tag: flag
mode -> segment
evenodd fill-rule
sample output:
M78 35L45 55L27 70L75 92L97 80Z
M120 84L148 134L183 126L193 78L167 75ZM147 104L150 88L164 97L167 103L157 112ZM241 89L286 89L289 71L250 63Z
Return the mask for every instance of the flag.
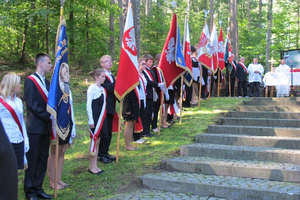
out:
M192 61L191 56L190 41L189 26L187 21L185 27L185 32L184 47L185 45L184 52L184 57L187 69L183 77L184 77L184 82L190 87L193 81L192 74L193 76L192 67Z
M202 64L201 65L205 67L211 71L212 71L212 49L210 39L209 29L208 28L207 23L205 23L201 36L199 42L199 49L197 57L198 61Z
M54 117L55 130L59 137L65 140L68 135L70 131L71 112L70 107L70 101L69 78L68 53L68 43L66 31L66 21L62 20L58 27L56 39L56 56L54 70L51 81L51 84L49 90L47 106L47 111Z
M219 67L221 71L224 70L225 66L224 59L224 44L223 37L222 28L221 26L220 31L218 42L218 59Z
M182 48L180 44L180 35L179 28L177 24L177 18L176 14L173 14L173 16L169 32L164 46L161 55L160 61L158 66L161 70L165 79L166 84L166 88L167 88L175 82L180 76L184 74L187 69L182 51Z
M218 39L216 26L214 23L212 32L211 37L212 54L212 67L211 67L213 74L215 74L218 68Z
M230 69L229 69L231 73L232 67L232 65L235 69L236 71L236 66L232 63L233 59L232 61L233 55L231 49L231 47L230 36L228 32L226 37L225 44L225 48L224 59L225 63L228 63L229 61L230 65Z
M125 25L124 30L122 45L118 70L115 86L115 90L114 93L120 102L125 96L127 94L131 91L137 86L139 85L139 78L138 67L137 52L135 39L135 35L133 19L132 7L132 3L129 1L128 5L128 9L126 21Z

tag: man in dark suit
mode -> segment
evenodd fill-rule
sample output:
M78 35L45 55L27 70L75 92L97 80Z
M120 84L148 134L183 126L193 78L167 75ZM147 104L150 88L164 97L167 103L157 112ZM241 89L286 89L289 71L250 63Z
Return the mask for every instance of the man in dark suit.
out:
M54 195L49 195L45 193L42 187L43 181L46 173L48 156L49 156L49 149L51 129L51 123L50 114L46 111L47 102L47 98L50 82L44 78L46 74L52 72L51 58L48 54L42 53L38 53L35 58L36 72L32 75L26 78L24 86L24 96L26 103L27 111L26 126L30 145L30 149L27 153L28 164L28 168L25 172L24 191L27 199L34 200L39 198L42 199L52 199Z
M147 54L143 56L146 60L146 68L143 72L144 75L147 80L146 93L146 106L144 114L144 122L142 122L143 126L143 135L146 137L150 137L154 136L154 135L150 133L150 126L153 108L153 99L154 95L153 90L154 88L159 89L157 88L164 89L164 83L161 83L155 82L155 80L152 74L153 73L151 69L151 68L153 64L153 58L151 55Z
M102 85L106 90L107 94L106 103L107 101L106 108L106 115L108 123L108 131L109 137L107 138L101 138L99 146L99 151L98 155L100 162L106 163L106 164L116 160L116 157L112 156L108 153L110 144L111 142L112 135L113 117L116 112L115 110L116 102L116 98L114 94L115 80L115 78L111 72L112 64L112 60L110 56L109 55L105 55L100 58L100 64L105 71L105 74L106 78L103 84Z
M236 76L236 72L235 67L231 66L231 63L230 64L228 60L227 60L225 64L226 68L226 77L225 75L226 81L226 94L228 97L230 93L229 92L229 80L230 80L230 85L231 97L235 96L234 95L234 92ZM234 54L232 58L233 65L237 66L236 65L235 58ZM232 69L230 73L229 72L230 70L230 66ZM231 75L229 79L229 74Z
M0 150L0 199L18 200L18 174L17 161L15 153L13 148L10 142L7 137L6 133L2 124L1 119L0 122L0 142L1 140Z
M247 97L247 72L248 74L247 68L245 64L245 58L241 56L240 61L237 65L237 74L236 72L238 86L237 88L238 92L238 96L241 97ZM242 93L242 88L243 90L243 96Z

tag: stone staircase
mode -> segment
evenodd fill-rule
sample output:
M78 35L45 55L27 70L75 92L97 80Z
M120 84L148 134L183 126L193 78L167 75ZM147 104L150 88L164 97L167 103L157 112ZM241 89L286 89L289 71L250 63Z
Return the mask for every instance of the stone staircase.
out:
M161 166L165 171L160 173L152 174L148 174L141 177L142 187L153 194L164 192L172 194L172 198L163 198L160 194L152 199L230 199L245 200L249 199L258 200L300 200L300 119L300 99L296 98L254 98L250 101L244 101L242 105L237 107L235 112L229 112L226 117L221 117L217 124L208 127L208 133L196 135L195 138L196 143L182 146L180 150L181 157L170 158L162 161ZM127 199L148 199L140 195ZM184 198L178 197L178 194L185 195Z

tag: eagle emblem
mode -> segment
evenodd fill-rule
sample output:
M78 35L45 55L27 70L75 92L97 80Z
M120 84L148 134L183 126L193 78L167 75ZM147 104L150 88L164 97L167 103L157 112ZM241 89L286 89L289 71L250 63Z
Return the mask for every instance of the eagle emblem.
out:
M169 63L170 64L175 61L175 40L173 36L169 41L167 48L167 50L165 50L166 56L166 58Z
M124 48L129 51L132 55L137 56L136 44L135 37L134 27L131 27L131 28L127 30L124 34L124 40L123 38Z

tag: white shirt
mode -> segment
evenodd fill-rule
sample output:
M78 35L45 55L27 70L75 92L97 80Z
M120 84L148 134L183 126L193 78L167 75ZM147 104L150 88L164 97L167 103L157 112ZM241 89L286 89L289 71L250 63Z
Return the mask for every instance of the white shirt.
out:
M275 70L276 73L283 73L290 72L290 67L288 65L284 64L285 65L280 64Z
M23 142L25 137L25 145L29 144L28 143L28 139L27 132L23 116L23 104L21 99L15 96L13 101L12 101L10 96L6 98L5 102L9 104L14 110L16 113L22 127L24 138L23 137L18 125L17 124L12 115L6 107L1 103L0 104L0 118L2 122L5 131L7 135L10 142L13 143L19 143ZM1 95L0 97L3 98Z
M36 73L39 77L44 86L46 87L45 78L46 77L42 77L37 71Z
M97 85L93 84L91 85L90 85L87 91L87 101L86 108L88 116L88 124L90 125L94 124L92 108L92 101L95 99L99 98L105 92L103 87L98 87Z
M112 73L104 69L105 70L105 74L110 78L112 83L114 82L114 80L112 76Z
M145 102L146 98L145 93L146 91L144 90L147 90L142 87L144 87L142 83L140 81L140 87L138 91L139 92L139 96L140 100L144 100ZM142 78L145 85L145 88L147 87L147 80L144 75L141 75Z
M262 65L257 63L257 64L252 63L248 66L249 78L249 83L254 82L260 82L261 84L262 78L262 74L264 73L264 69ZM259 71L259 73L254 73L254 71Z

